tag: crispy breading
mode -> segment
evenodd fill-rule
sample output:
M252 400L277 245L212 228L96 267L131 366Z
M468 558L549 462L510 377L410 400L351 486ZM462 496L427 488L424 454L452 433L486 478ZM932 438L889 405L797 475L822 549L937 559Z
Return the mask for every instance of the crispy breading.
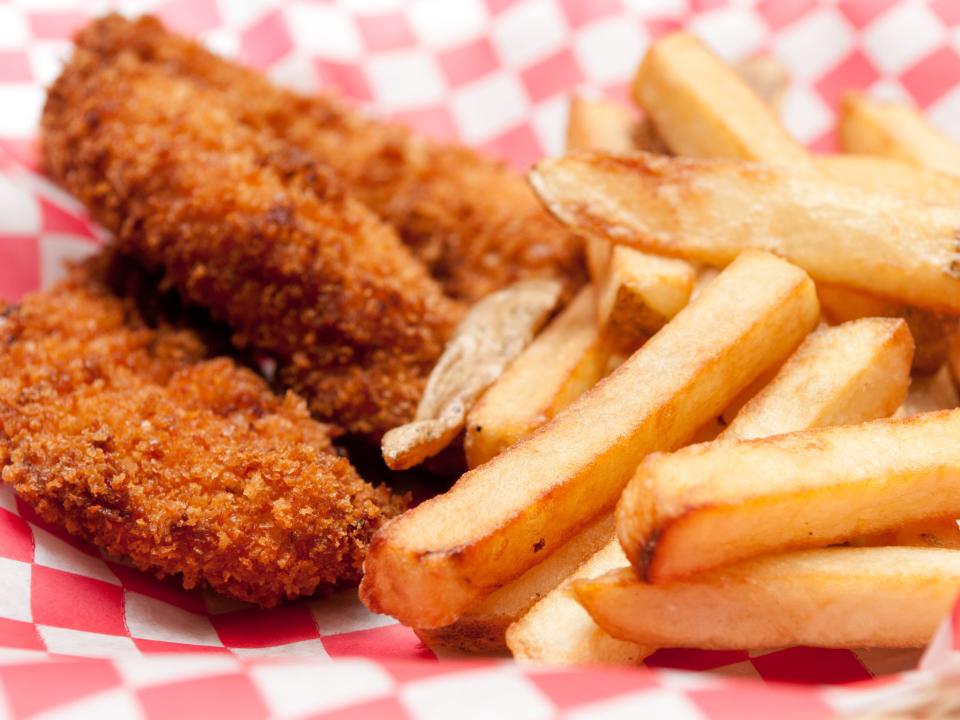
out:
M404 505L384 488L372 488L333 450L325 426L310 419L304 402L291 392L282 398L273 395L259 376L224 357L205 359L206 348L193 331L147 327L131 301L112 296L88 264L54 289L28 296L0 320L0 464L3 478L45 519L160 576L182 573L184 587L208 586L239 599L270 607L280 601L358 581L367 544L376 529Z
M235 343L276 357L280 379L308 399L312 412L352 433L378 438L387 429L411 420L427 377L462 309L447 297L389 227L347 193L328 169L266 133L241 123L223 107L220 96L156 64L145 64L133 53L120 53L107 59L80 46L49 92L42 123L42 151L47 171L87 204L94 217L114 234L120 247L166 275L188 301L207 308L235 331Z
M107 59L127 51L175 71L193 82L218 91L220 103L248 125L267 130L287 144L332 167L357 197L399 230L401 236L452 297L472 301L522 278L555 277L565 281L569 293L585 280L581 241L546 213L522 178L502 165L462 146L437 144L402 127L359 114L331 95L305 96L276 87L259 74L232 64L186 39L167 33L158 21L148 16L133 22L112 14L91 24L78 36L78 46Z

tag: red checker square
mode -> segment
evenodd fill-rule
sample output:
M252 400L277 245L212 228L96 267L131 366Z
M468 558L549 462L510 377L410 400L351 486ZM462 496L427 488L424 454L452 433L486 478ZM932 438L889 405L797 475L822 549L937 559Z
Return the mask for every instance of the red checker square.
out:
M320 635L309 609L301 605L288 605L269 610L252 609L211 616L210 620L224 645L231 648L258 648L317 639Z
M690 0L690 8L693 13L700 13L726 6L726 0Z
M857 29L861 29L884 13L899 2L899 0L841 0L837 6L844 15Z
M42 639L33 623L14 620L6 618L0 618L0 647L33 650L46 650Z
M622 10L620 0L560 0L560 5L571 27L576 28L596 20L616 14Z
M815 0L762 0L756 7L757 12L763 17L769 27L774 30L778 30L797 20L816 5Z
M4 509L0 509L0 557L26 562L32 562L34 555L34 541L29 526L23 519Z
M564 710L584 704L612 698L619 695L658 687L659 683L654 673L641 669L620 670L605 669L601 671L594 671L573 673L567 672L538 672L527 677L528 681L537 686L554 704L560 710Z
M530 127L526 125L521 125L482 144L479 148L482 152L504 160L516 171L525 172L536 162L543 157L544 151Z
M15 51L0 51L0 82L17 83L30 83L33 79L32 72L28 56L25 52Z
M943 22L951 26L960 22L960 4L955 0L934 0L929 3L929 7L934 11Z
M246 674L232 673L227 675L213 676L144 688L137 691L138 698L147 717L160 719L193 718L229 718L233 720L259 720L270 715L265 702L251 679Z
M314 65L322 88L333 86L345 96L359 101L368 102L373 100L373 93L369 83L363 71L355 65L316 59Z
M683 23L679 20L675 18L657 18L644 22L647 31L654 40L659 38L669 33L679 30L683 27Z
M691 701L711 720L742 720L745 716L745 709L749 708L749 716L757 718L776 718L780 720L808 720L812 718L835 717L835 710L808 690L801 688L794 689L784 685L773 687L766 686L759 682L740 682L721 688L705 690L691 690L686 693L687 699Z
M146 573L125 565L116 562L106 561L108 566L121 582L125 590L135 592L161 601L192 613L206 615L206 607L201 592L197 590L184 590L180 578L172 577L160 580Z
M900 76L899 81L922 107L930 105L955 86L960 73L960 58L951 47L941 47L920 61Z
M34 236L8 235L0 235L0 257L4 257L4 262L0 263L0 294L8 300L15 301L27 293L37 289L40 283L40 263L38 239Z
M87 237L95 241L96 236L90 223L86 218L67 211L46 199L39 197L42 219L42 227L45 232L65 233Z
M112 663L106 660L86 660L72 661L66 660L11 665L0 668L0 678L6 693L6 698L14 717L22 718L120 686L123 682Z
M582 81L583 77L579 65L570 49L565 49L527 68L520 74L531 100L535 102L540 102L557 94L565 92Z
M281 10L275 10L268 13L262 18L241 34L241 60L248 65L257 69L265 69L287 54L293 47L293 42Z
M682 649L659 649L651 655L644 661L646 666L671 669L701 671L719 668L748 660L750 655L745 651L717 651Z
M434 655L419 639L411 629L396 624L388 626L363 630L323 637L322 642L328 654L332 657L370 656L382 659L404 660L423 659L429 660L436 659ZM436 665L430 664L430 673L434 674Z
M133 640L137 648L145 654L184 653L208 653L231 654L227 648L216 646L198 645L172 642L142 639L134 637Z
M37 39L46 40L69 39L87 22L87 15L81 12L71 11L50 11L48 12L30 12L27 17L33 37Z
M750 658L751 662L765 681L776 681L807 684L841 684L869 679L872 675L850 650L796 647Z
M155 11L163 23L173 30L184 34L196 34L217 27L221 21L220 15L215 0L174 0L163 5Z
M457 136L457 128L450 112L445 106L438 106L396 113L391 118L400 124L411 128L436 140L447 141L455 140Z
M311 716L306 720L413 720L411 716L397 699L393 697L387 697L341 708Z
M496 14L504 11L505 10L518 3L519 0L485 0L488 9L491 14Z
M838 152L839 148L835 131L830 129L825 131L818 137L807 143L808 149L816 153L820 153L829 154Z
M128 632L124 623L123 592L120 587L98 580L42 566L35 565L32 572L31 587L31 606L34 623L110 635L127 636Z
M448 82L453 86L458 86L478 79L495 71L499 65L494 51L489 41L485 37L441 53L437 57L438 63Z
M856 50L849 55L832 70L821 78L815 86L820 95L830 107L836 107L845 93L851 88L859 88L866 87L873 83L880 75L872 64L862 52Z
M38 161L39 153L36 139L13 139L7 138L0 140L0 169L5 169L17 163L34 172L38 172Z
M377 14L358 15L355 19L359 31L368 50L375 51L393 50L414 45L416 40L408 21L406 13L397 11Z

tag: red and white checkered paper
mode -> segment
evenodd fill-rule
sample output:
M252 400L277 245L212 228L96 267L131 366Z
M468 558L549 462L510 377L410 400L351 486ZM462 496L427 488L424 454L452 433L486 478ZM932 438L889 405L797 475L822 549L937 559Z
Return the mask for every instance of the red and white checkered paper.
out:
M926 108L934 122L960 137L960 0L924 3L901 0L765 0L758 3L741 0L351 0L332 1L158 0L0 0L0 295L12 299L58 278L63 261L88 254L103 238L76 202L35 174L33 140L45 90L70 48L69 37L88 17L109 10L158 13L170 26L306 92L332 86L377 112L400 119L438 138L457 138L507 160L521 171L540 156L561 151L568 92L577 90L621 97L640 56L656 36L685 25L730 61L763 51L782 59L794 79L783 110L789 130L818 151L833 148L833 108L845 88L864 88L882 97L908 99ZM363 609L354 592L262 611L146 576L45 524L6 488L0 491L0 717L114 716L164 718L229 715L239 720L272 717L443 718L451 716L553 717L802 718L866 712L878 703L899 708L960 669L960 608L947 620L915 673L920 652L861 652L796 648L765 653L660 651L641 669L556 670L519 667L507 661L439 660L407 629Z

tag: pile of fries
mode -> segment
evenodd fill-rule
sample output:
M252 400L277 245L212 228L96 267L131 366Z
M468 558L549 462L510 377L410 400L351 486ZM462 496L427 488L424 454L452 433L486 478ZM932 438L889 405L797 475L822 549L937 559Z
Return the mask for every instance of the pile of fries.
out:
M465 446L470 470L448 491L387 524L373 540L360 593L369 608L395 616L430 644L476 652L509 649L518 660L555 663L637 663L658 647L757 650L798 644L831 647L913 647L927 644L960 589L960 413L955 386L960 350L954 317L960 314L960 148L929 125L915 110L850 94L839 112L841 155L816 157L791 138L778 121L776 105L786 82L778 66L765 58L730 68L687 33L675 33L654 43L637 72L632 94L644 115L615 104L576 99L571 103L567 156L538 163L529 179L547 208L585 240L592 282L553 320L465 414Z

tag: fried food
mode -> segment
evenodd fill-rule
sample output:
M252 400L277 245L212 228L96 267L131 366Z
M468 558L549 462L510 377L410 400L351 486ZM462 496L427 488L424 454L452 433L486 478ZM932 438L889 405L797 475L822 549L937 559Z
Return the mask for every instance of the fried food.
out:
M360 591L363 602L374 611L387 613L414 627L431 628L449 624L496 589L536 565L614 504L639 461L650 452L680 448L697 430L765 369L785 360L817 322L819 311L812 282L802 270L764 252L743 253L693 302L619 368L525 440L464 475L449 492L426 501L383 528L372 542Z
M670 158L643 153L623 156L595 153L581 153L539 162L530 176L532 183L550 210L577 232L645 250L723 266L747 248L773 251L808 271L815 280L862 290L932 310L953 313L960 312L960 257L955 232L960 225L960 210L950 207L931 206L885 194L867 192L826 178L777 166L730 160Z
M858 425L806 431L745 442L718 442L688 447L673 454L648 457L623 493L617 509L617 532L625 551L641 577L653 582L666 582L760 555L830 545L929 519L960 516L960 450L955 440L960 428L960 409L925 414L903 419L879 420Z
M206 349L194 331L147 327L131 301L118 299L102 284L93 265L86 265L50 291L28 296L0 321L0 462L3 480L46 519L158 576L182 574L184 587L206 586L239 599L265 606L359 580L365 548L375 530L404 506L385 489L368 486L332 447L326 427L310 419L304 402L293 394L277 398L259 376L224 357L206 359Z
M159 268L188 301L207 308L235 330L235 343L275 357L280 381L303 395L316 415L352 433L378 438L383 432L412 418L428 375L460 313L391 229L360 203L349 196L325 167L236 119L224 109L219 95L156 64L145 64L132 53L121 53L108 61L81 45L49 92L42 125L43 160L49 173L86 204L96 219L113 232L120 247L153 268Z
M543 211L523 179L499 164L461 146L436 144L401 127L362 116L331 96L308 97L275 87L258 74L225 61L188 40L167 33L156 19L147 17L131 22L113 14L92 24L78 38L79 47L106 59L128 52L176 72L194 84L216 92L216 102L249 126L270 132L290 150L330 166L354 195L392 225L449 295L470 302L518 280L535 277L553 277L563 280L570 292L584 280L581 242Z

